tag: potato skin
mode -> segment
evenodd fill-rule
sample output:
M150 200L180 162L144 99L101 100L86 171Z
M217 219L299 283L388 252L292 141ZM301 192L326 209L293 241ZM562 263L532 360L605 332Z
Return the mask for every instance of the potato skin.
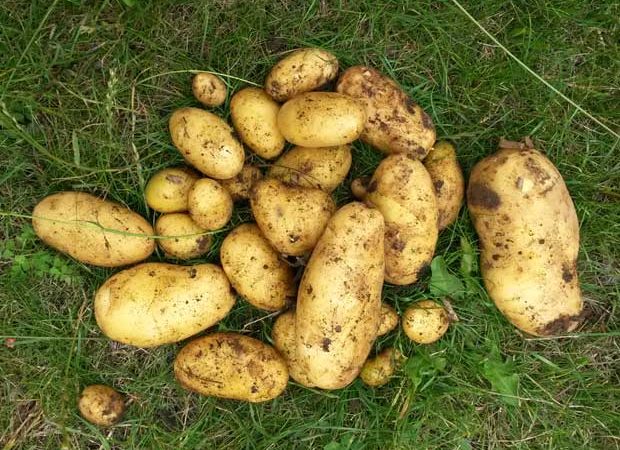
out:
M265 237L278 252L287 255L299 256L313 249L336 208L333 200L329 194L319 189L292 186L288 186L276 179L267 178L256 183L252 190L250 200L252 211L258 226Z
M188 203L189 213L193 221L199 226L207 230L212 231L217 230L225 226L231 220L234 205L230 193L218 182L214 180L206 178L202 178L194 183L188 195Z
M428 300L422 300L414 304L406 309L403 315L402 326L405 333L412 341L421 344L430 344L436 341L442 337L448 329L450 321L447 313L443 307L434 301Z
M85 419L94 424L100 426L110 426L118 422L122 417L125 411L125 404L122 395L112 388L105 385L89 385L82 390L78 402L78 408L81 414Z
M175 110L169 119L169 127L173 143L187 161L194 167L209 177L217 179L228 179L237 175L242 169L245 156L243 146L234 136L233 130L226 122L216 115L198 108L187 107Z
M331 193L341 184L348 174L352 161L350 145L341 145L343 146L313 148L297 146L284 154L272 165L268 173L269 176L294 185L318 188Z
M250 337L233 333L214 333L194 340L181 349L174 362L175 377L183 387L200 394L255 403L271 400L281 394L286 388L288 381L288 371L284 360L273 347Z
M241 172L231 179L221 180L220 183L230 194L233 202L238 202L249 199L252 186L257 181L263 178L261 170L256 166L245 164Z
M35 205L32 222L35 234L49 246L81 262L103 267L116 267L136 263L150 256L155 248L155 242L151 237L154 229L144 218L122 205L81 192L65 191L48 196ZM93 224L97 224L106 229L111 229L126 233L143 235L146 237L119 234L98 228Z
M155 224L155 231L158 236L188 236L186 237L177 237L165 239L158 239L158 246L165 252L166 256L185 260L196 258L207 253L210 249L213 237L209 234L204 234L206 230L197 225L188 214L182 213L162 214L157 220Z
M543 154L533 149L501 149L476 164L471 173L467 194L468 208L480 240L480 265L486 289L498 308L516 327L529 334L541 336L554 335L572 331L580 324L583 307L576 265L579 246L579 226L574 206L561 174Z
M360 139L387 154L398 153L406 153L417 159L422 159L426 156L436 139L435 127L429 115L404 92L395 81L373 68L362 66L355 66L348 69L341 75L336 88L337 92L359 99L366 104L367 119Z
M163 169L154 174L149 180L145 188L145 198L148 206L156 211L164 213L182 212L188 210L188 193L194 183L199 177L194 171L188 168L177 167Z
M180 341L214 325L226 316L235 303L235 298L227 278L220 267L212 264L202 264L191 266L181 266L164 263L144 263L117 273L108 279L98 290L95 296L95 314L97 322L103 333L111 339L138 347L151 347Z
M333 54L318 48L302 48L293 52L274 65L267 77L265 83L265 91L276 101L283 102L299 94L317 89L335 78L338 72L338 60Z
M251 304L258 308L270 311L274 311L282 309L289 303L295 299L296 289L294 278L295 274L290 266L280 258L276 250L272 247L256 225L248 223L237 227L228 234L222 243L220 251L220 259L224 270L234 289Z
M206 72L200 72L195 75L192 80L192 91L195 98L206 107L216 107L221 105L225 102L227 95L227 86L221 78L214 74Z
M385 158L377 168L368 186L366 198L381 211L385 219L385 264L386 268L385 281L397 285L412 284L418 280L419 274L424 272L432 260L438 236L438 208L433 185L429 174L420 161L403 154L395 154Z
M352 202L340 208L330 220L312 254L300 283L296 315L296 357L301 370L312 384L323 389L337 389L345 387L356 378L369 353L379 328L384 266L383 240L384 232L384 222L380 212L359 202Z
M369 358L364 364L360 373L361 380L367 385L373 387L379 387L388 383L396 370L404 358L402 354L396 349L389 347L380 352L375 358Z
M362 104L357 100L347 96L331 92L309 92L297 96L286 102L280 109L277 119L278 128L287 141L303 147L327 147L347 144L357 139L362 132L366 119L366 113Z
M295 326L296 320L296 316L294 311L287 311L277 317L274 323L271 334L274 346L286 361L290 377L297 382L307 387L315 387L307 378L301 369L296 358Z
M399 316L395 309L386 303L382 303L380 313L380 324L378 332L378 337L384 335L395 329L398 325L400 320Z

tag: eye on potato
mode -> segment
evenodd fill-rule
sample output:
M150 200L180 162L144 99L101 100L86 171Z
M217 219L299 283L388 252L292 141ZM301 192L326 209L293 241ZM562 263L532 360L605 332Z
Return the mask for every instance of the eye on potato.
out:
M206 230L212 231L217 230L225 226L231 220L233 209L233 201L229 192L219 182L207 178L203 178L195 182L189 192L188 199L189 214L195 223Z
M276 318L272 330L272 337L274 346L286 361L290 377L297 382L307 387L313 387L313 386L302 371L296 358L295 344L295 327L296 317L294 311L287 311Z
M364 364L360 373L361 380L367 385L373 387L379 387L388 383L398 367L402 363L404 356L396 349L390 347L385 349L374 358L369 358Z
M254 183L262 178L263 176L259 168L249 164L245 164L241 172L231 179L220 180L220 184L229 192L232 198L233 202L237 202L249 199L251 189Z
M199 177L195 172L188 168L177 167L162 169L152 176L145 187L145 196L148 206L156 211L164 213L182 212L188 210L188 193L193 184Z
M406 335L413 341L420 344L429 344L434 342L441 338L447 330L450 322L447 312L442 306L435 302L430 300L424 300L416 303L406 309L403 315L402 324L403 329Z
M395 329L398 325L400 320L399 316L395 309L386 303L382 303L381 307L380 316L380 324L379 329L377 335L380 336L384 335Z
M209 251L212 241L212 236L204 233L207 232L195 223L188 214L182 213L162 214L157 220L155 224L155 231L158 236L169 237L158 239L158 244L167 256L184 260L196 258L205 254Z
M206 72L202 72L195 75L192 80L192 91L195 98L203 105L209 107L216 107L221 105L225 102L227 95L227 86L221 78L214 74Z
M118 422L123 416L125 409L125 404L122 395L112 388L104 385L90 385L83 389L78 400L78 408L81 414L85 419L94 424L100 426L110 426Z

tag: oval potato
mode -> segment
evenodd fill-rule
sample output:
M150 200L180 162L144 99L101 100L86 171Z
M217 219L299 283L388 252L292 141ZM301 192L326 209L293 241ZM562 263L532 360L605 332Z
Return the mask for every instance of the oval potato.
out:
M158 238L158 244L168 257L171 257L185 260L200 257L209 251L212 241L212 235L205 234L206 230L197 225L188 214L182 213L162 214L157 220L155 224L155 231L158 236L169 237L167 238Z
M263 177L261 170L256 166L245 164L241 172L231 179L221 180L220 183L230 194L233 202L236 202L249 199L252 185Z
M405 333L412 341L421 344L430 344L436 341L442 337L448 329L450 321L447 312L442 306L435 302L430 300L422 300L407 308L403 314L402 326Z
M218 182L214 180L206 178L202 178L194 183L188 195L188 203L189 213L192 219L198 226L211 231L217 230L225 226L231 219L234 207L232 198L229 192Z
M388 383L396 370L404 358L402 354L396 349L390 347L383 350L374 358L369 358L365 363L360 373L361 380L367 385L373 387L379 387Z
M287 311L277 317L273 326L271 335L274 343L274 347L279 351L286 361L290 377L297 382L307 387L313 387L300 368L295 355L296 353L295 348L296 344L295 339L295 329L296 317L294 311Z
M200 72L195 75L192 80L192 91L195 98L206 107L216 107L221 105L225 102L227 95L227 87L223 80L217 75L207 72Z
M194 183L199 177L194 171L188 168L177 167L163 169L154 174L149 180L145 188L145 198L148 206L156 211L164 213L180 212L187 211L188 207L188 193Z
M386 303L382 303L380 315L381 315L380 324L378 332L378 336L384 335L395 329L398 325L400 320L399 316L395 309Z
M89 385L82 390L78 402L78 408L82 416L91 423L101 426L110 426L118 422L123 416L125 409L125 404L122 395L112 388L105 385Z

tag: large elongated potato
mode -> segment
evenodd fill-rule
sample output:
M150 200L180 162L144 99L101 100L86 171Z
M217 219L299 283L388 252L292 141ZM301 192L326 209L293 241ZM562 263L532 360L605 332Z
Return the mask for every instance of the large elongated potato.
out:
M314 387L306 377L300 367L296 357L296 352L295 348L296 344L295 336L296 316L294 311L287 311L279 316L275 321L272 330L272 338L274 343L274 347L279 351L286 361L290 377L297 382L308 387Z
M277 101L282 102L304 92L311 91L319 88L336 77L338 72L338 60L333 54L318 48L302 48L293 52L274 65L267 77L265 83L265 89L268 94Z
M149 207L159 212L166 213L180 212L187 211L188 207L188 194L195 181L199 178L198 174L189 168L179 167L163 169L154 174L149 180L145 188L145 198Z
M182 213L173 213L169 214L162 214L157 220L155 224L155 232L159 237L158 244L168 257L183 259L189 259L196 258L207 253L210 249L212 241L212 236L192 220L188 214Z
M191 266L180 266L163 263L144 263L117 273L107 280L98 290L95 296L95 314L97 322L103 333L111 339L138 347L151 347L183 340L215 324L225 317L234 305L235 299L228 281L222 269L214 264L203 264Z
M250 337L233 333L215 333L193 340L180 351L174 362L175 377L183 387L203 395L252 402L263 402L277 397L285 390L288 380L288 371L284 360L273 347Z
M379 328L384 266L383 240L384 236L384 220L379 211L357 201L344 206L334 214L314 250L306 268L299 287L296 315L296 357L301 370L311 384L324 389L336 389L344 387L354 380L366 360Z
M155 241L151 238L154 229L144 218L127 208L114 202L101 199L87 193L66 191L54 194L44 198L34 207L32 223L35 233L48 245L82 262L103 267L116 267L135 263L147 258L155 250Z
M547 336L574 330L580 322L583 307L576 266L579 244L579 227L574 205L561 175L552 163L536 149L502 149L478 162L472 171L468 187L468 207L480 239L481 257L481 269L486 289L500 311L518 328L533 335Z
M436 138L435 128L429 115L404 92L395 81L373 68L362 66L355 66L346 70L341 76L337 85L337 92L357 98L366 104L367 119L360 139L387 154L396 153L406 153L418 159L423 159L427 154L434 143Z
M223 120L215 114L198 108L187 107L175 110L169 119L169 127L173 143L187 161L198 170L208 176L217 179L228 179L233 177L241 171L245 157L243 147L239 141L235 138L233 129Z
M356 140L362 132L366 119L366 113L362 104L353 98L333 92L309 92L293 98L285 103L280 109L277 119L278 127L286 140L296 145L307 147L324 147L344 145Z
M263 235L255 224L242 224L230 232L222 243L220 251L220 259L224 270L235 290L250 303L258 308L273 311L280 310L295 298L296 291L293 270L279 255Z
M254 183L263 177L261 170L257 167L249 164L245 164L241 172L231 179L221 180L220 183L230 194L233 202L237 202L248 199L250 195L251 189Z

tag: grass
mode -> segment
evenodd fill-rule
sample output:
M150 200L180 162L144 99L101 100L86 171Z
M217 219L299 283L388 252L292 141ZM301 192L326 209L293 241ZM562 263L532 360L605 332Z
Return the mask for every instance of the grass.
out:
M181 344L145 351L108 341L97 328L92 311L93 292L113 271L82 265L48 249L34 237L26 218L3 215L0 220L0 336L16 338L0 347L0 443L4 448L60 448L389 449L393 448L500 449L611 449L620 447L620 362L618 321L620 222L619 108L620 64L618 4L603 1L463 2L464 7L504 48L602 123L601 127L526 71L450 1L253 1L75 1L34 2L3 0L0 11L0 212L28 215L39 198L62 189L85 190L122 202L152 220L143 198L144 182L158 169L182 162L167 134L167 116L177 107L196 104L190 93L191 70L209 69L224 74L232 92L249 80L260 84L271 65L290 48L317 45L333 50L344 66L369 63L392 75L433 116L439 135L457 142L460 160L467 173L476 161L495 150L497 139L530 135L558 166L574 199L581 225L580 278L589 313L579 336L554 339L531 339L520 334L499 314L483 290L476 266L469 277L458 270L464 256L461 238L475 245L476 237L465 210L456 224L443 232L438 249L452 273L465 282L464 296L451 302L460 319L441 341L428 347L414 346L400 332L378 340L377 349L393 343L411 358L405 369L386 387L369 390L358 381L342 391L322 392L291 384L283 396L266 404L253 405L201 397L184 391L174 382L170 365ZM74 405L81 388L90 383L109 383L127 395L130 404L125 420L111 429L98 429L80 418ZM272 320L241 301L219 328L241 330L268 342ZM429 295L428 277L412 288L385 287L384 298L398 309ZM363 145L356 145L352 177L372 173L380 155ZM236 211L233 225L251 219L247 206ZM350 197L344 187L336 193L341 204ZM205 260L217 260L217 246Z

